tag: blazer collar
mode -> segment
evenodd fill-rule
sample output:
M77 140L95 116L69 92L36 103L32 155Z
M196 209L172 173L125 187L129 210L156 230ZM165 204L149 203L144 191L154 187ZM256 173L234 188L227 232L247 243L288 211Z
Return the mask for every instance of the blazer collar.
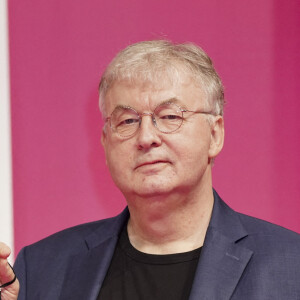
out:
M125 224L128 220L129 216L129 211L127 206L120 214L112 218L103 221L108 223L106 224L104 228L103 226L99 227L96 231L92 232L89 236L87 236L85 240L88 247L88 249L92 249L100 245L113 237L118 237Z
M253 254L252 250L240 246L238 242L247 236L247 232L239 219L239 215L227 206L214 190L214 204L212 216L207 232L195 276L190 296L190 300L203 299L220 299L225 300L230 298L236 287L242 274Z
M84 299L89 300L96 300L108 269L118 240L118 235L128 219L129 215L127 207L121 214L113 218L106 220L107 223L103 226L99 226L99 228L88 236L85 240L87 247L87 251L83 252L71 257L68 262L60 296L59 300L80 300Z

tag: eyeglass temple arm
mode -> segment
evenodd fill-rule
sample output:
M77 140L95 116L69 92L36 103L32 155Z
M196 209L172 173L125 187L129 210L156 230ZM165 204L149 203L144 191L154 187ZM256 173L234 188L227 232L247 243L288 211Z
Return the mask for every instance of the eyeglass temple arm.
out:
M211 111L194 111L185 109L181 109L182 112L188 112L195 113L204 114L208 114L216 116L218 114L216 114Z

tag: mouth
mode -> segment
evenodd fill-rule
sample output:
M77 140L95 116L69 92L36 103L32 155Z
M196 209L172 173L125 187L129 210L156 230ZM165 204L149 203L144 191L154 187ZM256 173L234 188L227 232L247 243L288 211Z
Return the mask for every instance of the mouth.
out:
M146 166L153 166L161 164L166 164L171 162L164 160L153 160L155 161L144 162L138 165L135 169L136 169Z

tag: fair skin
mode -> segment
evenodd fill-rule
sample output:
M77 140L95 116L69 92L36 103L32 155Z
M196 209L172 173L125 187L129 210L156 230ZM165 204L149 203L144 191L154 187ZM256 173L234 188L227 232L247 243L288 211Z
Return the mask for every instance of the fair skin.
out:
M160 133L154 126L150 116L144 116L139 131L133 136L129 138L121 138L109 128L103 132L102 141L105 150L107 163L113 179L126 198L130 212L130 219L128 225L129 238L133 246L142 252L154 254L167 254L184 252L192 250L202 246L211 215L213 204L211 169L211 161L222 150L224 138L224 128L222 116L211 116L212 121L208 122L205 115L189 113L185 113L183 125L175 132L170 134ZM182 107L192 111L205 110L204 92L183 74L179 84L172 84L168 82L158 85L137 84L131 85L125 82L118 82L109 90L106 96L106 116L110 115L117 105L129 105L140 113L147 113L152 112L158 104L170 99ZM0 242L0 284L13 280L14 274L6 261L11 250L4 244ZM17 300L20 285L17 279L13 284L2 290L1 294L2 300Z
M176 131L170 134L161 133L153 124L150 116L143 116L141 127L134 136L127 138L122 138L107 126L102 136L102 141L105 151L107 164L113 179L115 183L125 196L130 213L128 228L129 239L134 247L142 252L154 254L169 254L189 251L202 246L211 215L213 204L212 182L211 175L211 161L222 149L224 137L224 131L223 120L221 116L212 116L212 123L208 122L205 115L189 113L185 113L183 125ZM118 105L130 106L140 113L150 113L162 102L172 98L180 106L194 111L199 110L205 110L205 97L201 89L194 84L186 75L181 75L179 83L175 84L168 82L158 85L118 82L114 84L105 97L105 113L108 117Z
M6 245L4 243L0 242L0 285L10 281L14 278L14 274L12 270L8 264L7 258L9 257L10 253L10 248ZM14 283L1 290L1 300L13 300L17 299L19 291L19 283L17 279Z

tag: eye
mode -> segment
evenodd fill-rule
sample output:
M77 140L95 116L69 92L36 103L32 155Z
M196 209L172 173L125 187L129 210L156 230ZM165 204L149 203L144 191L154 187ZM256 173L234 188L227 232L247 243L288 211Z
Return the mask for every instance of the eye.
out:
M168 115L164 115L160 117L160 119L169 120L174 120L181 119L182 117L178 115L174 115L170 114Z
M131 119L126 119L119 122L117 126L122 126L131 125L135 124L139 122L139 119L129 118Z

